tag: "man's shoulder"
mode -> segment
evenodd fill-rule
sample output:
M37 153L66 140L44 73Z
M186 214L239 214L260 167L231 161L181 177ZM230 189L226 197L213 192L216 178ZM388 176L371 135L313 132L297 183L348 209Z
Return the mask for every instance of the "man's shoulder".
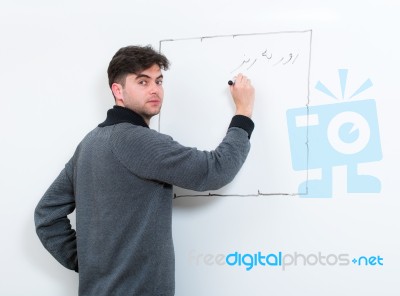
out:
M113 126L112 127L112 133L113 135L122 136L145 136L157 138L171 138L171 137L156 130L150 128L132 124L130 123L120 123Z
M135 125L128 123L121 123L113 126L110 132L110 140L114 147L130 145L140 145L138 146L147 145L155 145L172 141L172 138L153 129L146 127Z

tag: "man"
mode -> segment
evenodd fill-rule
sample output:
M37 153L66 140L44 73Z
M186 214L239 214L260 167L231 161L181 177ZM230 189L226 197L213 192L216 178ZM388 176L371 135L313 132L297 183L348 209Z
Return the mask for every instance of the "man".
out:
M171 229L172 211L172 185L199 191L217 189L229 183L237 173L245 160L250 148L249 141L254 125L251 119L254 100L254 88L245 76L239 74L230 89L236 108L236 113L222 142L214 151L208 152L182 146L170 137L148 128L150 119L160 112L163 99L163 76L161 70L167 70L169 65L167 58L150 47L129 46L120 49L113 57L108 68L109 84L115 99L115 106L108 111L106 120L93 130L81 141L72 157L37 205L35 212L36 231L45 248L64 266L79 273L79 295L101 296L106 295L174 295L174 254ZM71 227L68 217L76 208L76 232Z

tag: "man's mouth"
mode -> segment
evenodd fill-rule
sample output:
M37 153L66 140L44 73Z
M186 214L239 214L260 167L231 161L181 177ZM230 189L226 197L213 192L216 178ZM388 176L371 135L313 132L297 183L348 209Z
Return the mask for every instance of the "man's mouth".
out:
M154 104L158 104L162 102L161 101L159 98L153 98L149 100L148 103Z

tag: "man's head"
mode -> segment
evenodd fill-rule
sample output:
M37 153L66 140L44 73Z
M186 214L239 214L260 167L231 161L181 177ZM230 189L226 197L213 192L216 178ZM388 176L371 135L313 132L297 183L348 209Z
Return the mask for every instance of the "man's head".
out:
M162 103L163 98L162 75L160 69L167 70L169 66L169 61L165 56L157 52L149 46L142 47L138 46L127 46L118 50L110 62L108 70L109 85L113 93L117 105L129 108L143 117L148 124L151 117L159 113Z
M144 70L149 68L154 65L158 65L160 69L167 70L169 66L169 62L167 58L163 55L157 52L150 46L128 46L120 49L116 52L109 64L108 71L107 69L110 89L114 82L124 85L125 79L127 74L135 74L139 73Z

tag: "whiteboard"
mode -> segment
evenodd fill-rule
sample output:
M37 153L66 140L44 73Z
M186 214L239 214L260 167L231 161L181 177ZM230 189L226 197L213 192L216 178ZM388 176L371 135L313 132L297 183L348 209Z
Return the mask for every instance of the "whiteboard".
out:
M205 194L232 195L263 195L267 194L286 195L297 194L299 178L306 178L307 171L296 175L291 168L288 134L282 132L278 127L286 125L286 110L292 105L307 106L309 98L309 79L312 31L302 31L298 32L277 32L223 36L212 36L174 40L160 40L160 51L172 60L172 65L164 81L165 88L168 92L161 114L158 119L159 131L173 136L178 142L203 150L213 150L219 144L234 113L234 105L231 99L227 81L239 73L243 73L251 79L256 91L256 100L253 118L256 127L251 139L251 153L238 175L232 183L217 191L206 192ZM200 194L175 188L176 196ZM307 151L303 152L302 158L307 159ZM279 181L286 178L284 183Z

